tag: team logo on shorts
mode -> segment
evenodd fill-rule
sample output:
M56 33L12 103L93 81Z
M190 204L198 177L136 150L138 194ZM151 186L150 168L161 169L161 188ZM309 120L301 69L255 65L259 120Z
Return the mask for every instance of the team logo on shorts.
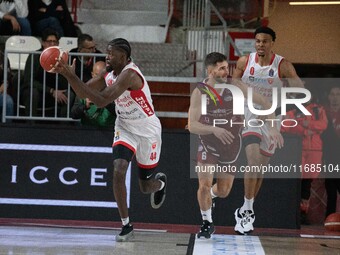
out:
M115 140L119 140L120 136L120 132L118 131L116 131L115 134L114 140L117 141Z
M157 144L156 142L152 144L152 149L155 149Z

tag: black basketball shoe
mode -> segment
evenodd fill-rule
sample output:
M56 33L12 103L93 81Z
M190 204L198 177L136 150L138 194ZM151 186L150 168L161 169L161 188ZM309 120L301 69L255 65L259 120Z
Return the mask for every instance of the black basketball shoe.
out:
M167 180L167 176L163 173L157 173L154 178L162 181L165 183L164 188L151 194L151 204L152 208L157 209L161 207L165 199L166 195Z
M119 242L123 242L127 241L131 238L132 238L134 233L133 229L133 225L129 223L128 224L123 226L121 231L119 235L116 235L116 241Z
M207 239L211 238L211 235L215 232L215 228L213 223L206 220L204 220L200 230L198 234L197 232L197 238L200 238L202 236L206 238Z

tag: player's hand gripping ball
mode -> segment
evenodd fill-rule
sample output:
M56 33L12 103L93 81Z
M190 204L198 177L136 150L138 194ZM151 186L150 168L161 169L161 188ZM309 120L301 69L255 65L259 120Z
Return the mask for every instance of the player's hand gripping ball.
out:
M63 49L57 46L51 46L53 47L49 47L44 50L43 51L40 56L40 63L43 69L47 71L52 73L54 72L54 68L57 63L58 60L62 58L66 63L68 60L68 53L62 50Z

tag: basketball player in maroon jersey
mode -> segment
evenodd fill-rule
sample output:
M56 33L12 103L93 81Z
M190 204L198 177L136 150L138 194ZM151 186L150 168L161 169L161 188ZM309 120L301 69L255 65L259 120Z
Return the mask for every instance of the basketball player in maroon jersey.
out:
M114 101L116 106L117 119L115 125L115 132L113 146L113 189L122 223L122 230L120 234L116 236L116 241L128 241L133 235L133 227L130 223L126 198L127 198L125 182L127 169L132 158L135 155L138 167L139 181L140 190L146 194L151 194L151 205L154 209L158 209L163 203L166 195L167 178L165 174L159 172L154 175L159 159L161 150L161 125L159 120L155 114L148 83L138 67L131 61L131 48L129 42L122 38L116 38L108 43L106 61L106 70L100 75L89 80L85 85L75 73L75 59L72 66L68 66L64 61L60 60L56 71L64 76L68 81L76 93L81 98L88 98L99 107L104 107Z
M235 172L227 171L215 172L210 170L215 166L226 167L234 164L238 158L241 148L241 138L240 134L242 127L242 116L233 115L233 96L228 89L214 89L215 84L228 83L228 78L229 70L226 56L217 52L212 52L206 56L205 65L208 76L203 83L199 83L193 91L191 97L189 112L189 120L188 127L190 132L199 135L199 141L197 158L199 189L198 187L197 197L201 212L203 223L197 236L199 238L202 236L209 239L215 230L212 218L212 199L219 197L223 198L227 197L232 187ZM265 108L269 108L264 98L257 93L254 93L254 102L261 104ZM201 111L201 106L202 94L207 95L207 114L203 115ZM238 124L213 125L214 119L224 119ZM221 102L216 98L210 98L216 92L222 101ZM246 91L246 86L242 84L240 86L243 91ZM216 176L216 182L213 186L213 180Z
M265 27L260 27L255 32L255 46L256 52L240 57L233 74L233 82L239 84L246 84L246 86L252 87L255 91L266 97L269 102L272 100L272 87L282 87L282 82L281 78L286 78L290 87L304 87L292 64L272 51L276 37L275 33L271 28ZM250 166L259 166L268 164L271 156L274 154L275 148L283 146L283 139L273 140L270 133L275 132L275 128L268 125L264 125L261 127L256 127L246 126L242 133L248 164ZM244 205L235 211L235 221L236 219L235 231L241 234L247 234L254 230L253 225L255 217L253 206L254 200L259 191L262 184L263 177L261 173L246 172L244 178ZM245 118L247 124L249 119L255 119L258 117L245 108ZM279 126L276 131L280 131Z

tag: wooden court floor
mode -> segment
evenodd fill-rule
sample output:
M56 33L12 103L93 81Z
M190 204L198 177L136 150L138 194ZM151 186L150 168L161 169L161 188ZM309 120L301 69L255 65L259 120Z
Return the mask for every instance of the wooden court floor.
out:
M115 255L135 254L140 255L214 255L224 254L231 255L255 255L270 254L289 255L293 254L304 255L340 255L340 232L326 232L322 226L311 226L297 230L271 229L256 229L252 235L245 236L235 235L232 227L221 227L217 226L217 230L211 239L197 239L194 233L198 231L198 226L155 224L135 224L135 236L130 242L122 243L115 242L115 235L119 232L118 223L69 222L63 221L43 221L35 220L31 221L0 219L0 255L14 255L18 254L41 255L104 255L108 254Z

